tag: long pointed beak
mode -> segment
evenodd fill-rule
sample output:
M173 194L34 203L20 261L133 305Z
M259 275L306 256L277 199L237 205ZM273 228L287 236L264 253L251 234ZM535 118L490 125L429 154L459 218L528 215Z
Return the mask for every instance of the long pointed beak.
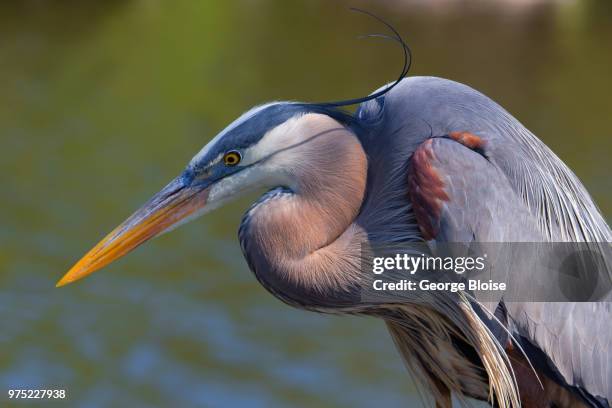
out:
M202 210L206 204L209 188L204 186L191 186L182 176L175 179L103 239L69 270L55 286L59 287L80 279L100 269L128 253L148 240L187 220L188 217L197 215Z

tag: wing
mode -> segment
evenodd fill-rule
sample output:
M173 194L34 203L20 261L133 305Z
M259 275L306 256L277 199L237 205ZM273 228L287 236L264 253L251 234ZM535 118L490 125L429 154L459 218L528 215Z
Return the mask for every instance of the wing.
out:
M542 242L546 239L539 230L534 216L520 196L516 192L504 171L488 160L484 143L478 136L467 132L456 132L445 136L427 139L415 149L409 167L409 194L421 233L426 239L438 242ZM567 384L585 391L590 395L609 399L612 392L612 367L609 354L612 343L612 328L609 323L612 317L611 303L552 303L515 302L505 305L508 321L508 328L517 339L522 339L543 352L547 359L541 364L547 364ZM513 265L514 273L521 272Z
M467 132L456 132L447 136L427 139L414 151L409 168L409 193L418 224L425 239L447 242L535 242L543 240L535 228L534 218L517 196L505 174L488 160L483 152L484 142L477 136Z
M583 396L593 402L593 406L609 407L612 393L612 357L610 353L612 346L612 338L610 325L612 310L610 300L601 302L528 303L507 303L508 313L512 316L511 327L516 336L528 340L530 344L535 345L542 351L555 371L568 384L577 388Z
M463 84L435 77L409 77L382 97L362 104L356 114L366 131L361 139L369 157L370 197L375 197L364 206L375 216L363 217L368 231L375 230L375 235L388 239L389 231L396 233L398 223L408 231L415 216L422 236L438 241L515 242L611 242L612 232L584 187L567 166L543 143L498 104L479 92ZM561 308L555 303L516 303L507 305L508 325L514 334L532 343L550 359L550 363L567 384L585 389L592 394L612 399L612 365L609 356L612 332L610 307L606 304L566 303ZM393 181L395 173L406 174L405 159L410 156L408 182L413 209L409 215L396 211L402 206L395 201L406 187ZM376 230L375 220L389 219L388 214L393 214L393 220L405 220L386 227L386 233ZM375 201L388 201L382 211L376 208ZM412 238L415 231L409 231L403 238ZM591 351L582 345L597 345ZM385 196L388 200L375 200Z

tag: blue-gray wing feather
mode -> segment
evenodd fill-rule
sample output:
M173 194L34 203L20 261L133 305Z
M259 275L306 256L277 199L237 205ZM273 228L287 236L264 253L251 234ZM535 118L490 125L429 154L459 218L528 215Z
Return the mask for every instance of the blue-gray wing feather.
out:
M612 232L584 187L567 166L538 139L500 106L484 95L465 85L439 78L427 77L414 77L406 79L386 95L383 101L371 101L361 106L357 114L366 122L370 116L376 123L376 130L361 140L374 160L377 154L394 157L403 152L413 153L428 139L433 138L431 147L434 152L433 166L443 183L448 199L440 200L440 211L430 211L436 222L436 241L514 242L592 241L609 243L612 239ZM592 395L612 401L612 360L610 354L612 342L612 311L609 302L587 303L543 303L517 302L508 304L509 330L531 342L546 354L554 368L568 385L582 388ZM447 137L452 131L469 131L483 138L486 145L484 152L477 152Z

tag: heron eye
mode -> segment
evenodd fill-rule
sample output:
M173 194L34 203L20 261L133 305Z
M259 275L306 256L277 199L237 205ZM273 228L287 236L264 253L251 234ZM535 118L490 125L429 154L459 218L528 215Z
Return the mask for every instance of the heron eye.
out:
M223 158L225 165L230 166L234 166L238 164L241 160L241 154L237 151L233 150L226 153L225 154Z

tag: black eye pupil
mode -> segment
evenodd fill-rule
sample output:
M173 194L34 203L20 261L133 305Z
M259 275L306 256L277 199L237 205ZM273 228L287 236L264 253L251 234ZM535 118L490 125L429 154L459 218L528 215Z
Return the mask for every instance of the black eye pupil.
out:
M227 165L236 165L240 160L240 154L236 152L230 152L225 155L224 160Z

